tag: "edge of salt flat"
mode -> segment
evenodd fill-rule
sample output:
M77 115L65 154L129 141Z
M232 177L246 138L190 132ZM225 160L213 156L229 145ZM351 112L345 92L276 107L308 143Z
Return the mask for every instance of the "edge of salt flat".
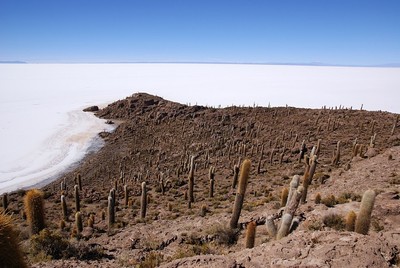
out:
M112 131L116 128L114 126L105 124L105 120L97 118L93 113L86 113L81 110L76 110L68 113L68 123L59 129L41 143L38 149L18 160L13 162L9 169L0 171L0 194L17 190L22 189L30 188L34 186L42 186L56 179L78 164L88 153L96 151L101 148L104 142L98 135L101 131Z

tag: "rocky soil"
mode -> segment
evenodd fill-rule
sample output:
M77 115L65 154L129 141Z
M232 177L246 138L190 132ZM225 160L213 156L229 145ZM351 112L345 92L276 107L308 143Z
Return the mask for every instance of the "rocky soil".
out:
M287 107L239 107L217 108L183 105L143 93L137 93L123 100L119 100L96 112L98 117L116 122L118 126L114 132L99 134L107 143L97 152L87 156L77 168L42 189L45 193L46 222L49 230L80 250L67 257L51 260L47 253L33 253L24 217L22 199L24 191L9 194L9 209L18 228L27 260L34 267L287 267L394 267L399 265L400 231L400 131L396 114L355 110L342 107L311 109ZM288 186L293 175L303 175L305 171L304 159L298 160L303 140L308 156L320 138L321 144L316 171L308 191L307 202L300 205L296 211L300 224L286 237L277 241L269 235L264 224L266 216L275 215L278 225L282 190ZM228 226L236 193L232 185L234 165L247 158L253 161L238 230L232 231ZM368 189L373 189L377 194L368 236L344 230L344 221L348 211L359 212L361 195ZM74 226L74 202L73 189L78 174L82 177L81 210L84 220L84 231L77 236ZM116 188L116 222L110 230L102 216L107 210L108 196L111 188ZM194 191L195 202L188 204L187 196L190 156L195 156ZM255 245L252 249L245 249L245 227L251 220L257 223ZM62 216L60 200L62 182L67 186L64 190L70 214L63 230L59 227ZM149 203L145 220L140 217L141 184L145 180L147 184ZM215 167L215 182L214 197L209 197L209 167ZM335 165L331 161L340 140L340 159ZM354 144L360 144L362 153L353 157ZM96 215L93 228L86 224L91 214ZM129 189L129 203L125 206L124 185ZM325 219L333 215L339 220L333 224ZM316 202L316 195L321 195L322 203ZM328 202L332 195L336 198Z

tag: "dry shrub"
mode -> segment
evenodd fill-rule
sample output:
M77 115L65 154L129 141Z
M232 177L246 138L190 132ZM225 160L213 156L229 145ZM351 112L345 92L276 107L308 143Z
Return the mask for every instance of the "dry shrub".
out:
M311 231L319 231L323 229L323 224L319 219L313 218L314 219L310 219L304 223L305 228L306 228Z
M229 246L234 244L237 242L239 233L236 229L232 229L227 226L221 224L213 226L208 233L214 237L217 244L222 245L227 245Z
M88 245L82 242L74 244L70 243L67 239L63 238L60 234L51 232L47 229L43 229L39 234L32 236L30 242L31 242L29 252L33 261L37 255L42 256L42 259L67 259L73 257L80 260L94 260L103 258L104 257L109 257L103 253L103 249L98 245L94 244L90 244Z
M30 255L34 256L39 254L40 255L48 256L49 259L57 259L68 258L70 249L71 251L71 246L68 240L64 239L61 235L50 232L48 229L44 229L39 234L31 236L30 245L30 250L29 248Z
M329 195L331 196L326 197L322 199L321 198L321 203L328 207L334 207L336 204L336 199L334 195Z
M315 204L320 204L321 202L321 197L320 193L316 193L318 194L315 196Z
M145 268L151 268L158 267L163 261L164 257L161 253L153 251L152 251L143 259L145 260L141 261L137 266L134 267Z
M325 216L324 215L323 222L326 227L329 227L336 230L344 230L345 226L345 222L342 217L343 216L333 213Z

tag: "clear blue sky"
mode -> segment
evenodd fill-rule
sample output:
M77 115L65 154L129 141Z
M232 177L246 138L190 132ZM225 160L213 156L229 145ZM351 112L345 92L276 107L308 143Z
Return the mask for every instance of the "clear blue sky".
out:
M317 62L330 64L371 65L393 63L400 63L400 0L357 1L349 0L278 0L274 1L248 0L237 1L199 0L78 0L0 0L0 61L17 60L32 62L125 62L133 61L178 62L243 62L266 63L306 63Z

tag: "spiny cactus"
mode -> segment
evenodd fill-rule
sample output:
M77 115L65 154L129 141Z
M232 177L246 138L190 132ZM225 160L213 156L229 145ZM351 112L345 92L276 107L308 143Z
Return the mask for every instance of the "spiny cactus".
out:
M345 229L348 231L352 231L350 232L354 231L355 227L355 224L357 216L355 212L353 211L351 211L347 214L346 218Z
M353 148L352 155L352 157L355 157L359 155L360 153L361 144L355 144Z
M3 196L2 201L2 205L4 210L7 210L8 206L8 197L7 193L4 193Z
M299 158L298 159L298 163L302 163L301 162L303 159L304 155L307 150L305 142L305 140L303 140L300 148Z
M24 203L25 211L27 218L31 235L38 234L41 230L45 228L44 211L44 196L43 192L37 189L32 189L27 192L24 198Z
M161 173L159 176L159 183L162 195L166 194L165 193L165 188L164 175Z
M332 161L332 165L337 166L339 164L340 158L340 141L338 141L337 144L336 150L333 156Z
M207 207L204 203L201 207L200 211L200 215L201 217L205 217L208 209L207 208Z
M237 166L235 163L234 168L234 175L232 185L232 189L236 188L237 183L238 181L239 173L240 169L238 164Z
M113 204L115 207L116 195L116 188L112 188L109 193L109 196L111 196L114 204Z
M253 248L255 244L256 226L256 222L252 221L247 225L246 234L246 238L245 247L248 248Z
M141 186L142 190L141 199L141 214L140 214L142 219L144 219L146 217L147 205L148 201L147 196L146 182L142 182Z
M278 240L286 236L289 232L291 223L292 223L293 215L287 213L282 216L281 225L277 233L276 239L278 239Z
M79 212L76 212L75 217L75 222L77 233L80 234L83 230L83 225L81 212L77 211Z
M375 133L372 137L371 135L370 143L369 147L372 148L376 147L375 146L376 136L378 134Z
M305 203L307 198L308 188L311 183L316 169L317 161L317 156L315 155L313 155L308 166L308 172L306 172L304 177L303 184L304 190L301 199L301 203Z
M67 206L66 202L65 197L64 195L61 195L61 203L63 218L66 222L68 219L68 215Z
M124 203L125 207L128 207L129 195L128 186L126 185L124 185Z
M0 267L7 267L24 268L28 266L25 264L22 252L19 246L18 233L14 230L11 217L3 213L0 213Z
M80 173L78 173L76 177L76 184L77 184L80 191L82 191L82 182Z
M240 174L239 183L236 196L231 219L230 224L231 229L233 229L237 228L240 215L244 199L245 192L246 190L250 172L251 165L251 161L247 159L243 161L241 168Z
M281 203L280 207L284 207L286 205L288 197L289 191L290 190L286 187L282 189L281 196Z
M282 164L283 162L283 160L286 148L284 147L281 154L280 155L279 160L279 164Z
M79 187L80 186L76 185L74 187L74 193L75 205L75 209L76 211L80 211L80 200L79 191Z
M263 156L264 150L264 145L262 145L261 148L260 156L257 168L257 174L260 174L261 170Z
M276 226L274 222L274 220L272 216L268 216L266 220L266 225L267 231L270 236L274 238L276 238L277 230Z
M109 195L108 198L108 229L110 230L115 222L115 210L114 203L113 199L111 195Z
M298 175L294 175L290 183L290 185L289 192L286 204L286 206L288 205L291 199L293 194L299 185L300 181L300 176Z
M93 228L95 220L95 218L94 214L90 214L88 221L88 227Z
M315 153L316 156L318 157L320 153L321 148L321 144L322 140L320 139L318 139L316 148Z
M188 190L189 194L189 200L190 202L194 202L194 177L195 165L195 161L194 163L195 157L193 156L192 155L190 163L189 180Z
M355 225L355 231L358 233L366 235L368 233L370 225L371 219L372 210L374 205L375 199L375 195L376 197L375 191L371 190L367 190L362 197L360 211L357 217Z
M212 166L211 165L209 172L209 179L210 183L209 192L209 196L211 199L214 195L214 189L215 179L214 181L215 175L215 168Z
M299 204L304 188L301 185L293 194L293 195L290 200L288 205L286 207L282 218L281 225L278 231L276 239L280 239L287 235L289 232L295 212Z

